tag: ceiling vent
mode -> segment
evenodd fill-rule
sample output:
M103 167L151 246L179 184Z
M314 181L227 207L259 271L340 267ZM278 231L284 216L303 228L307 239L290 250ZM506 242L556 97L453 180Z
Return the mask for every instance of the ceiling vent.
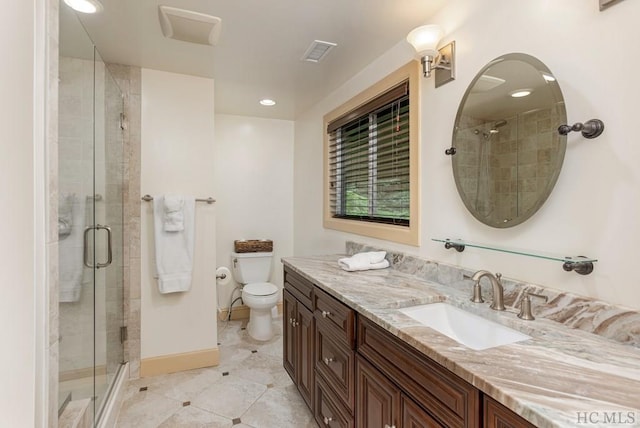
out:
M318 40L314 40L308 48L301 59L305 61L314 62L320 62L329 52L333 47L337 46L337 44Z
M207 45L216 45L218 41L221 29L221 18L196 12L167 6L159 6L159 18L162 31L165 37L192 43Z

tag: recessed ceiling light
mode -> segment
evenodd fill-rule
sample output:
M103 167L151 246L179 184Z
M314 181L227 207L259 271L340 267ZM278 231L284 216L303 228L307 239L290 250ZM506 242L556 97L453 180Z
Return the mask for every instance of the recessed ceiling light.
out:
M273 106L277 103L274 100L270 99L262 99L261 101L260 99L260 104L264 106Z
M529 89L519 89L509 93L510 96L516 98L525 97L531 94L533 90Z
M63 0L68 6L77 11L83 13L91 14L99 12L103 10L102 4L97 0Z

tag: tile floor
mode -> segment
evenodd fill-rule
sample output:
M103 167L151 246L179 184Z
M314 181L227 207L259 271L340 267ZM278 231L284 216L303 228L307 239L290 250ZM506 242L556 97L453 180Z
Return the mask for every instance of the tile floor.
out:
M261 342L251 339L244 329L245 321L218 322L218 336L220 355L220 366L132 380L127 386L121 411L116 426L120 428L130 427L141 428L163 427L258 428L317 428L314 419L282 366L282 353L281 316L273 320L278 332L272 341Z

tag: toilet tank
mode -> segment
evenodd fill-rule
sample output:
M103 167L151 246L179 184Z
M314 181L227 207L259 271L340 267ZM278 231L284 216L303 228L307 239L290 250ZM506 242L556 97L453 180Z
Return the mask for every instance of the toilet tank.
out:
M261 282L267 282L270 276L273 252L239 253L231 252L231 261L233 274L236 281L242 284Z

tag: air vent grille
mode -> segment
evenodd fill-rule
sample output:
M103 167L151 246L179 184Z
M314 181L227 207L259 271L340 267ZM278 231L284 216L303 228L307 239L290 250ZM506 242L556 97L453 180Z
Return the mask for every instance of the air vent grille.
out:
M312 62L320 62L329 52L333 48L338 45L337 44L329 42L317 40L314 40L304 53L302 60Z
M164 36L170 38L187 42L208 45L216 45L218 41L221 29L221 19L217 17L196 12L167 6L159 6L159 16L161 28Z

